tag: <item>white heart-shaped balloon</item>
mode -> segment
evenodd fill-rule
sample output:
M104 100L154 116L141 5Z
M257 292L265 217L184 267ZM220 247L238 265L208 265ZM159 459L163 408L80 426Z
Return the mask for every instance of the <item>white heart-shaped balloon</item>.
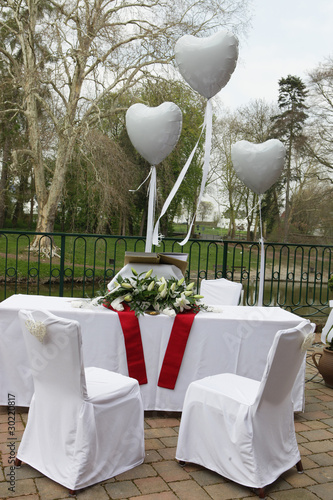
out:
M175 46L175 58L180 72L183 77L192 88L208 99L217 94L228 82L236 66L238 55L238 40L234 35L226 30L222 30L206 38L200 38L190 35L185 35L178 40Z
M180 135L182 126L182 113L179 107L175 104L171 102L165 102L156 107L149 107L143 104L139 103L133 105L127 110L126 117L126 126L129 137L136 150L152 165L157 165L170 154L176 145Z
M270 188L279 178L283 169L286 152L284 145L278 139L271 139L263 143L256 144L243 140L234 144L231 149L231 155L234 169L239 178L243 181L245 185L258 194L262 194Z

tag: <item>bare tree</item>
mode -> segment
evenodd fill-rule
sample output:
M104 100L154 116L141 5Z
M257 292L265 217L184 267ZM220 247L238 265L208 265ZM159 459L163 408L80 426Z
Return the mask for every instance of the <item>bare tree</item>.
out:
M199 215L201 216L201 221L204 222L206 218L210 216L212 213L214 209L214 206L212 202L204 200L203 199L200 203L198 211L199 211Z
M256 143L261 143L266 141L270 136L270 128L271 124L270 117L273 112L273 107L261 100L256 100L251 102L246 106L239 107L234 113L224 113L224 116L216 123L215 132L211 177L210 176L211 187L208 188L209 192L224 209L220 208L220 212L228 211L228 216L230 221L228 234L231 238L235 238L236 228L236 219L242 213L247 220L247 239L250 240L250 230L257 215L257 209L258 197L241 182L237 176L233 167L231 157L231 148L233 144L241 140L245 140Z
M247 20L247 1L144 0L65 0L61 2L54 0L0 0L0 26L5 35L0 47L2 58L12 76L13 85L23 90L23 109L28 124L29 140L29 152L33 165L38 211L37 231L52 231L57 210L62 197L66 172L69 166L74 147L79 142L84 142L85 133L101 118L98 103L110 92L116 92L121 96L123 92L134 87L141 78L152 73L156 74L173 59L173 48L176 40L185 33L208 35L214 29L226 26L237 32L242 30ZM52 139L44 143L43 132L45 127L50 129ZM51 156L55 157L54 165L47 175L47 159ZM116 106L109 113L120 113L122 109ZM15 57L19 51L20 58Z
M333 178L332 174L333 170L333 57L330 57L309 74L309 87L310 113L311 125L308 132L308 139L306 145L307 151L318 163L322 167L315 173L318 179L327 181L333 184Z

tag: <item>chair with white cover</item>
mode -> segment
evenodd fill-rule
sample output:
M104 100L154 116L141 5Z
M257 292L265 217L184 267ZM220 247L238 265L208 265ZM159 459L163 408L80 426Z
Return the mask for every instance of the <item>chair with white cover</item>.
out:
M233 282L224 278L209 280L202 279L200 286L200 293L203 297L202 301L208 305L238 305L240 300L242 289L242 284L240 283Z
M277 332L267 358L267 363L261 381L255 380L234 374L225 373L205 378L191 383L186 393L180 425L176 457L182 465L188 462L195 463L213 471L241 485L259 490L259 498L265 498L265 487L273 482L284 472L296 465L298 472L303 471L294 428L294 415L291 393L294 382L305 355L306 349L313 343L315 325L306 320L294 328Z
M54 481L69 489L71 494L78 490L120 474L142 463L144 459L144 413L139 386L136 380L104 369L91 367L84 369L81 346L82 342L80 324L76 321L58 317L47 311L30 311L20 310L19 316L30 363L35 389L28 415L27 425L17 452L16 465L20 466L23 461Z

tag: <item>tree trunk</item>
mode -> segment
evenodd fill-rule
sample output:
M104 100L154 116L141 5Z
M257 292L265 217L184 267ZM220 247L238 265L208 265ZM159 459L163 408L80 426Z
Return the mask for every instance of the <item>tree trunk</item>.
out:
M288 240L289 234L289 224L290 204L290 200L289 202L290 194L290 156L289 156L287 168L286 190L285 210L284 225L284 242L285 244Z
M7 194L8 169L10 158L10 139L6 136L3 148L2 154L3 158L1 175L0 182L0 229L5 227L6 216L8 207L7 204L8 199Z

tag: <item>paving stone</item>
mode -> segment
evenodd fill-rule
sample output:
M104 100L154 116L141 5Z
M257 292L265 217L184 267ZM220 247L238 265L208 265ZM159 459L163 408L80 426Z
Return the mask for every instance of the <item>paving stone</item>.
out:
M147 418L145 419L148 425L153 428L174 427L179 426L180 422L180 419L176 418Z
M292 491L288 490L289 491L273 492L269 493L269 498L271 498L274 500L318 500L318 497L311 492L304 488L301 488L297 489L293 489Z
M326 394L318 395L317 398L322 401L333 401L333 391L332 394Z
M146 429L145 432L145 437L146 439L155 438L168 437L172 436L173 437L175 436L177 439L178 435L174 429L166 427L162 427L164 428L154 428Z
M333 488L333 483L328 483L326 484L321 484L310 487L309 486L309 490L315 494L319 498L322 500L332 500L333 494L332 496ZM306 498L303 500L307 500Z
M209 500L210 498L206 491L198 485L195 481L191 480L181 481L173 482L169 483L169 485L175 493L180 500Z
M39 495L37 494L29 494L27 495L17 496L13 497L16 499L14 500L39 500Z
M246 498L255 496L252 489L232 482L227 482L222 484L212 485L207 486L204 488L213 500L233 500Z
M140 495L140 500L178 500L178 497L175 496L173 492L169 491L170 492L153 493L153 494L144 495ZM137 500L137 497L132 497L128 499L131 500Z
M132 481L119 481L109 484L105 484L105 488L107 492L113 500L123 499L131 497L140 495L140 491L138 489Z
M296 437L297 443L300 444L305 443L303 442L308 442L308 440L300 434L297 434Z
M308 420L314 420L325 419L330 417L329 413L323 411L319 411L307 412L307 410L304 414L304 418Z
M205 470L202 470L190 472L190 476L201 486L207 486L213 484L220 484L226 482L226 480L220 475L214 472L207 469L203 469Z
M77 498L80 500L109 500L109 496L106 491L104 485L98 484L85 489L81 490L77 493Z
M293 488L299 488L315 484L315 480L306 473L299 474L294 468L290 470L284 473L282 476Z
M315 421L308 421L307 424L308 427L313 430L316 429L326 429L328 428L327 424L323 423L325 422L323 421L313 420Z
M117 475L115 479L118 481L129 480L141 478L146 477L156 476L156 472L154 468L149 464L144 463L123 473L119 475Z
M311 460L320 466L328 466L333 465L333 456L323 453L320 453L316 454L310 456Z
M58 484L46 477L38 478L34 480L36 484L41 500L51 500L63 498L67 498L69 495L68 489Z
M24 479L40 477L44 477L42 473L33 468L26 464L23 464L21 467L15 468L15 473L17 480ZM10 470L10 466L6 467L5 466L4 472L5 470L5 475L9 474Z
M156 450L160 448L164 448L165 447L159 439L146 439L145 442L145 450L150 450L154 449Z
M330 466L326 467L321 467L316 469L312 469L307 471L307 474L311 477L318 483L326 483L330 482L333 483L333 466ZM332 498L333 496L333 489L332 491Z
M162 457L160 454L157 450L148 450L147 452L146 450L144 462L146 463L150 463L163 460L162 459Z
M297 432L306 431L311 429L309 425L302 422L295 422L295 432Z
M325 440L323 441L319 441L303 443L302 446L307 449L314 453L329 452L333 451L333 441Z
M312 404L307 403L306 406L306 412L308 413L312 412L316 412L325 411L326 407L323 403L319 402L317 403L310 403Z
M134 482L142 494L160 493L161 492L165 491L169 491L170 489L166 482L160 477L156 476L157 477L144 478L135 480Z
M183 468L175 461L161 461L163 462L154 463L153 466L156 471L166 482L175 481L179 481L187 479L190 479L189 473Z
M175 460L176 452L176 447L171 447L167 448L159 449L158 452L163 459L166 460Z
M318 467L320 466L315 462L312 459L313 455L309 455L307 456L303 456L301 457L302 463L304 470L305 470ZM329 464L324 464L327 465L331 465Z
M299 452L300 452L302 460L305 456L312 454L311 453L311 451L303 446L301 445L299 445L298 448L299 448Z
M13 485L9 481L4 481L0 483L0 498L2 499L15 497L24 495L33 494L37 493L36 485L32 479L26 479L22 480L15 480ZM14 488L14 491L8 489L10 488ZM57 497L52 497L55 498Z
M177 446L178 436L173 436L175 437L170 437L160 438L160 441L167 447L175 447Z
M300 432L300 435L307 439L309 441L315 441L331 439L332 438L332 434L328 431L325 429L318 429L316 430Z

